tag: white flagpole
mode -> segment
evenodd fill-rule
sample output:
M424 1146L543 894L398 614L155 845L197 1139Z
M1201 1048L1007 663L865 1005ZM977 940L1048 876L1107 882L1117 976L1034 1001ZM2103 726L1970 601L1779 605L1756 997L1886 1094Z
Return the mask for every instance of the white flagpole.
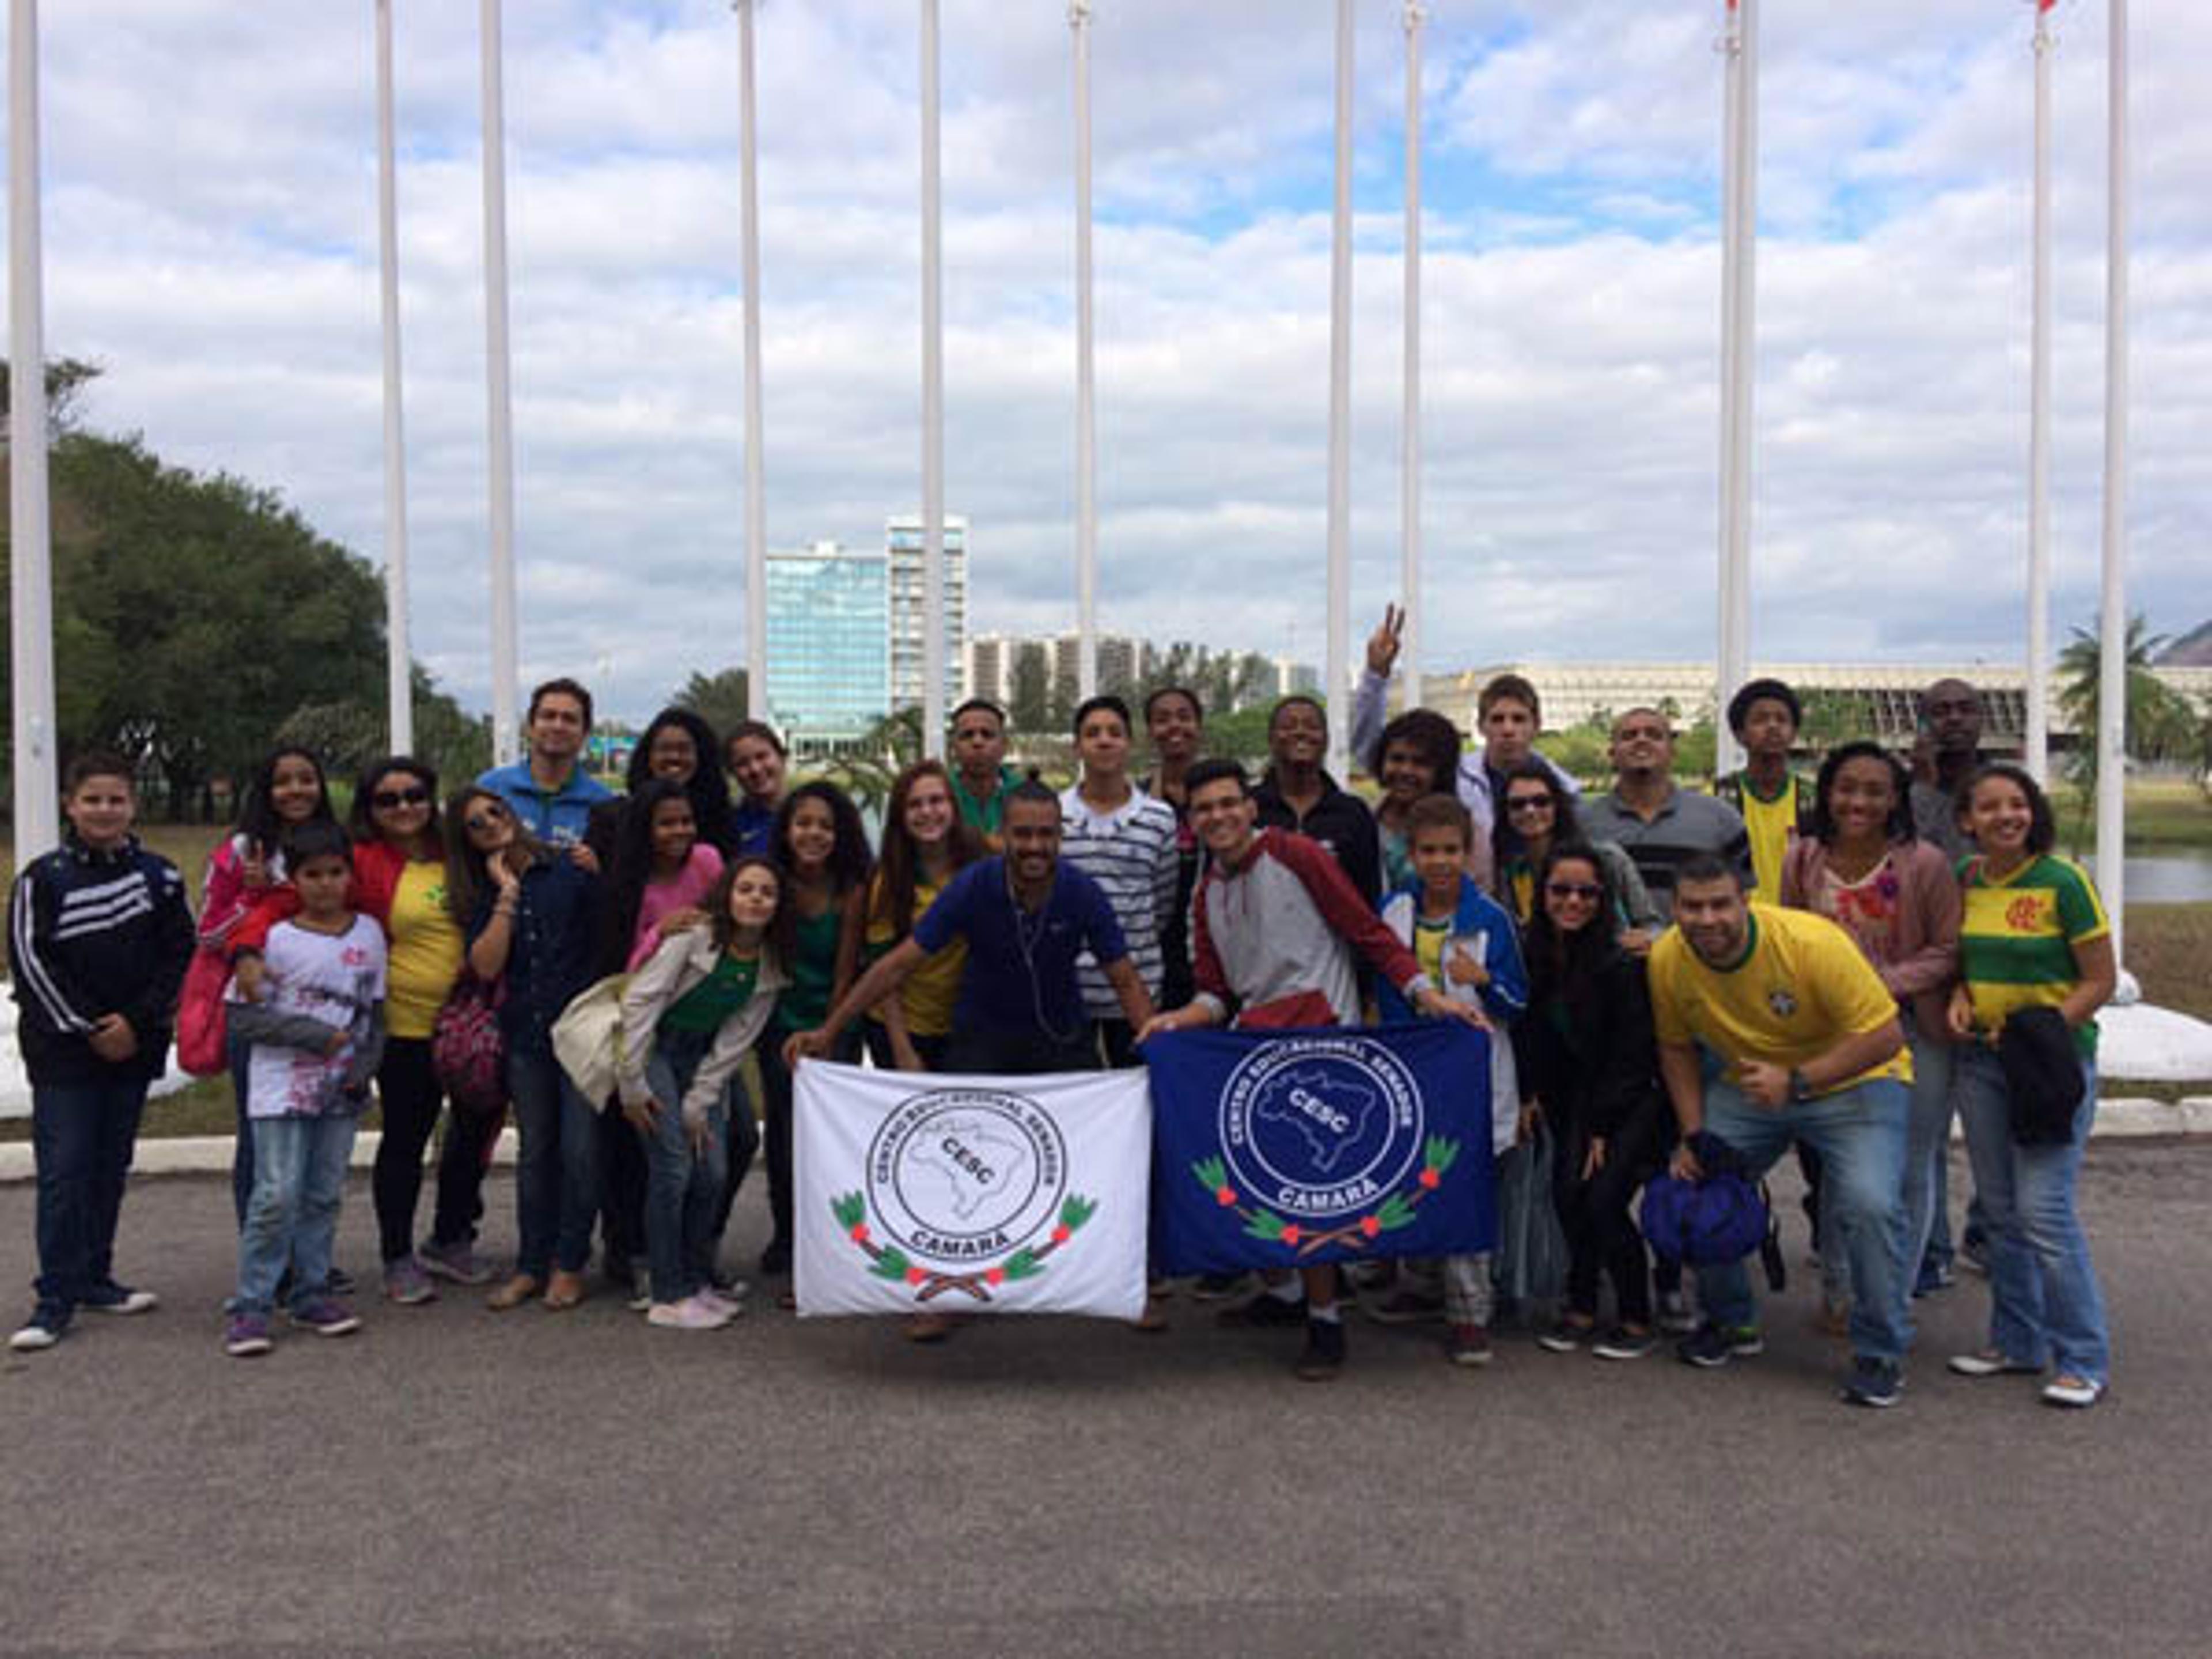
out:
M2122 951L2124 898L2124 796L2127 616L2125 591L2129 373L2129 307L2128 28L2127 0L2109 0L2109 138L2106 355L2100 684L2096 817L2096 879L2110 917L2116 957Z
M1404 706L1409 709L1423 702L1421 643L1422 603L1421 264L1421 89L1422 31L1426 15L1421 0L1404 0L1402 23L1406 38L1405 190L1401 476L1401 584L1404 613L1401 642L1405 674Z
M741 216L743 304L744 482L744 538L746 592L747 714L754 720L767 720L768 611L763 422L763 385L758 207L757 167L757 90L754 33L755 0L732 0L740 23Z
M374 0L379 148L379 209L383 383L384 510L387 625L388 738L392 752L404 754L412 750L411 664L401 338L398 258L392 0Z
M1728 65L1724 190L1722 504L1717 715L1749 673L1749 566L1755 313L1757 0L1730 0L1729 29L1723 43ZM1723 720L1717 720L1716 771L1725 773L1741 763L1741 754Z
M921 0L921 137L924 594L922 733L925 755L943 756L945 718L944 678L945 644L944 621L943 381L941 299L941 221L939 20L939 0Z
M519 647L515 584L514 521L502 90L501 0L480 0L483 110L482 161L485 264L493 742L495 762L505 764L519 756Z
M1349 462L1352 258L1351 226L1354 27L1352 0L1337 0L1334 183L1332 246L1328 508L1328 570L1325 675L1329 763L1340 780L1349 772L1349 729L1350 494Z
M1076 219L1078 395L1077 452L1078 681L1079 696L1086 699L1097 692L1097 513L1092 239L1090 31L1092 0L1071 0L1068 15L1073 39L1074 112L1076 129Z
M38 19L36 0L11 0L9 46L9 313L10 623L15 859L18 870L58 842L59 823L56 751L47 414L46 399L40 149Z
M2047 21L2052 0L2038 0L2033 40L2034 96L2030 465L2025 762L2038 781L2047 781L2050 611L2051 336L2052 325L2051 254L2051 55L2056 46Z

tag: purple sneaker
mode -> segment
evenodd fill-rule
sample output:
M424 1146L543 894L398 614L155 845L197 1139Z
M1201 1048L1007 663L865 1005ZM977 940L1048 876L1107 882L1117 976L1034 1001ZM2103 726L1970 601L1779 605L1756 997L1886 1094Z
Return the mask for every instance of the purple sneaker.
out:
M439 1293L421 1263L413 1257L404 1257L386 1264L383 1273L383 1292L386 1299L398 1305L417 1305L435 1300Z
M334 1337L349 1334L361 1328L362 1320L344 1304L329 1297L316 1297L290 1310L288 1316L292 1325L323 1336Z
M265 1314L243 1312L231 1315L227 1323L224 1344L225 1353L236 1358L255 1357L268 1354L273 1347L270 1319Z
M489 1283L494 1275L490 1267L477 1258L471 1243L467 1239L447 1243L433 1240L422 1245L416 1257L425 1272L462 1285L476 1286Z

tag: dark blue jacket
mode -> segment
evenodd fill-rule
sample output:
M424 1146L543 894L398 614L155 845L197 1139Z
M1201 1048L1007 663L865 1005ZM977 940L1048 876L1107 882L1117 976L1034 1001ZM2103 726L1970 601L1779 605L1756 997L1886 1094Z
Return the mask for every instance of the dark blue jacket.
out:
M568 1002L592 982L597 967L599 921L596 878L562 851L530 867L521 878L511 947L503 976L507 994L499 1018L509 1048L550 1051L551 1027ZM497 890L487 888L467 928L471 946L490 922Z
M19 1040L33 1085L66 1085L158 1077L163 1071L180 988L195 945L194 927L179 873L167 860L146 851L134 836L111 851L94 851L70 833L61 848L33 861L15 881L10 900L9 943L14 994L21 1010ZM102 1060L91 1049L90 1033L100 1017L118 1012L129 1021L137 1038L137 1053L119 1065Z

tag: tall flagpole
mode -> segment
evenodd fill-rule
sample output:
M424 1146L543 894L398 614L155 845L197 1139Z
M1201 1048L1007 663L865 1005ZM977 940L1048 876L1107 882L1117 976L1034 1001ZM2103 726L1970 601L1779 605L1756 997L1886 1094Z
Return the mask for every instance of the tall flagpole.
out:
M1402 659L1406 671L1404 706L1409 709L1422 703L1421 647L1422 597L1421 429L1421 88L1422 31L1426 14L1421 0L1405 0L1401 19L1406 37L1405 189L1401 476L1401 589L1403 595Z
M2025 762L2036 780L2047 782L2050 616L2051 338L2052 325L2051 256L2051 55L2055 47L2047 17L2057 0L2038 0L2033 40L2034 98L2030 460Z
M921 0L923 430L922 436L924 544L923 698L923 753L933 757L943 755L945 717L944 677L945 647L944 620L943 381L941 299L941 210L939 106L939 0Z
M1337 0L1334 183L1332 244L1328 507L1328 573L1325 667L1329 763L1340 779L1349 769L1350 470L1349 465L1352 257L1351 225L1354 27L1352 0Z
M1729 27L1723 43L1727 60L1724 179L1722 514L1719 583L1717 712L1748 676L1753 404L1755 330L1755 257L1757 119L1757 0L1729 0ZM1726 772L1741 763L1741 754L1723 720L1717 720L1717 771Z
M763 384L758 208L757 167L757 89L754 35L755 0L732 0L740 25L741 217L743 301L744 508L744 520L746 605L747 714L753 720L767 720L768 609L763 423Z
M384 501L385 555L387 607L387 685L389 747L392 753L406 754L413 749L411 664L401 339L398 258L392 0L374 0L379 149L379 208L383 385Z
M38 19L36 0L11 0L9 44L9 327L10 610L14 850L17 869L58 844L59 823L56 756L47 409L46 399L40 150Z
M1076 129L1076 247L1078 405L1077 411L1077 502L1078 676L1079 696L1087 699L1097 692L1097 548L1096 447L1092 269L1091 139L1090 40L1092 0L1071 0L1068 15L1073 39L1074 112Z
M2097 731L2096 879L2110 917L2116 957L2122 952L2124 899L2124 795L2127 618L2125 590L2129 376L2129 306L2128 27L2127 0L2109 0L2107 323L2099 716Z
M515 760L519 752L519 646L515 585L514 519L502 90L501 0L481 0L482 146L486 319L493 747L496 763Z

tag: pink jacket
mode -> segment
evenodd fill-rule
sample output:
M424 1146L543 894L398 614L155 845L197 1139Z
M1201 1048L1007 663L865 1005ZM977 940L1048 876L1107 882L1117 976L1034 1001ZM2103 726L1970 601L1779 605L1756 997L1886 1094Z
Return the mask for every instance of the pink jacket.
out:
M1915 1024L1923 1036L1949 1042L1946 1011L1949 993L1959 979L1959 941L1964 906L1960 889L1944 854L1930 842L1917 840L1894 844L1892 859L1899 879L1896 960L1872 964L1892 994L1912 1006ZM1802 836L1791 842L1784 863L1778 901L1785 907L1808 909L1826 863L1826 849L1820 841Z

